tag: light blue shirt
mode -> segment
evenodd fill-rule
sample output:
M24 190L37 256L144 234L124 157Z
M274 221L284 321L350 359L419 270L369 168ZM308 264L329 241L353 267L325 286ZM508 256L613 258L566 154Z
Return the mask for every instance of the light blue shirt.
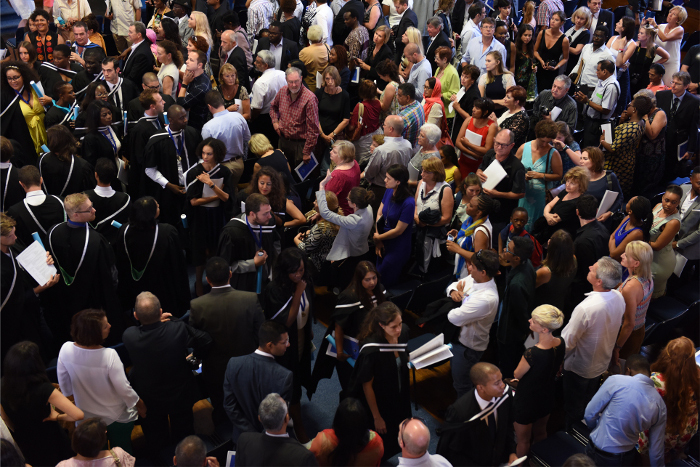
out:
M414 64L411 69L407 82L415 86L415 98L419 103L423 98L423 94L425 83L432 75L432 69L429 61L425 58L419 62Z
M664 466L664 444L667 413L665 404L650 378L640 373L632 377L621 375L610 376L601 387L587 406L584 418L589 428L594 428L589 437L596 447L610 453L623 453L635 448L640 433L649 429L649 451L651 466Z
M486 73L485 60L487 54L495 50L500 52L505 62L506 52L505 47L497 40L493 37L491 43L487 49L483 52L483 36L475 36L470 40L462 59L462 63L469 63L478 67L482 74Z
M251 137L250 131L247 123L244 117L237 112L229 112L227 109L214 114L212 119L203 126L202 133L202 138L212 137L220 140L225 144L227 152L226 151L225 162L235 157L246 157L248 144Z

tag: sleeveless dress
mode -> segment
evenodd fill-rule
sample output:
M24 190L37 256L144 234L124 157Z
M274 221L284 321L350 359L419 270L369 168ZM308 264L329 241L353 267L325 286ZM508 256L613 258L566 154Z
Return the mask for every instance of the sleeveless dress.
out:
M616 115L620 114L631 100L630 87L630 76L629 69L622 70L621 68L616 66L617 79L620 87L620 96L618 99L615 112ZM627 42L622 50L611 48L609 50L614 60L616 60L618 55L622 52L623 56L628 44Z
M38 98L36 92L32 89L29 90L33 98L31 107L25 103L23 99L19 99L19 105L23 115L36 152L38 154L45 152L40 148L47 143L47 137L46 130L44 126L45 111Z
M527 101L533 101L537 96L537 80L532 68L535 63L533 58L531 58L524 54L520 51L516 51L515 66L515 78L516 84L526 89L527 93Z
M464 179L469 173L476 173L481 163L482 158L476 158L468 154L461 153L458 160L460 171ZM481 144L482 148L485 145L486 139L490 126L495 123L493 120L488 120L486 125L480 128L476 128L474 125L474 120L473 118L468 122L467 130L482 136Z
M631 199L633 179L635 168L635 158L638 146L641 140L643 132L642 127L636 122L628 121L617 126L614 131L614 138L611 146L613 153L607 153L604 168L613 171L617 176L626 199Z
M635 314L634 327L632 332L623 346L619 353L619 358L626 359L630 355L639 353L645 334L645 321L646 315L650 302L654 288L653 280L643 279L637 276L630 276L618 287L618 291L622 291L627 283L631 280L636 279L642 287L643 291L643 297L639 304L637 304Z
M648 71L656 56L650 57L647 56L647 48L642 48L638 46L630 58L628 70L630 75L630 93L632 96L642 89L646 89L649 83Z
M655 43L669 53L669 58L667 62L663 64L665 71L663 81L667 86L671 83L672 75L680 70L681 50L681 39L669 41L662 41L658 35L655 39ZM668 24L659 25L659 30L663 30L666 35L668 35ZM661 58L657 56L653 61L657 61Z
M666 283L675 268L675 254L672 248L672 242L669 242L664 248L658 251L654 251L652 267L652 273L654 284L654 292L652 298L657 298L664 295L666 290ZM676 219L680 221L680 215L678 212L665 218L657 217L663 208L660 206L653 212L654 218L650 232L650 241L656 241L662 232L665 225L669 222Z
M526 209L528 216L528 222L525 227L526 230L532 231L532 227L535 221L543 216L544 208L546 204L546 198L545 194L546 188L544 181L541 179L526 180L526 188L525 197L519 200L518 206ZM525 144L521 161L526 170L532 170L540 173L544 173L548 164L550 169L547 173L551 174L552 167L551 160L554 150L553 148L544 156L533 163L531 147L534 142L532 141Z
M665 139L666 127L665 125L655 139L650 139L644 132L636 153L636 161L634 174L633 189L633 193L643 194L652 192L659 184L663 175L665 161L666 147ZM661 109L657 108L648 115L650 125Z
M546 33L544 33L538 51L542 60L546 63L551 61L555 61L558 63L563 53L563 41L566 34L562 34L551 48L547 48L546 43ZM543 67L539 66L537 72L537 84L538 92L552 88L553 81L559 74L559 69L551 70L544 70Z
M398 89L399 83L392 81L387 84L384 90L380 96L380 101L384 98L384 94L388 88L393 87L395 92L394 91L394 96L388 110L386 111L382 111L380 118L383 122L389 115L399 115L400 105L398 101Z
M628 217L618 228L614 233L614 237L615 247L618 247L630 233L636 230L641 230L640 227L634 227L628 230L625 230L628 224L630 219ZM624 281L628 276L628 270L625 268L623 268L622 275L621 279Z

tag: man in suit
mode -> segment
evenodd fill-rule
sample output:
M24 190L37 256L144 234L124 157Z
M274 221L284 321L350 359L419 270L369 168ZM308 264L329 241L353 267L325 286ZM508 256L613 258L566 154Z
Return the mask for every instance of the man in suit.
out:
M476 389L464 395L447 409L446 422L436 452L444 457L453 465L466 465L495 466L513 462L518 457L515 453L516 445L513 430L513 394L510 389L506 390L499 368L489 363L479 362L472 367L469 375ZM482 415L473 421L468 422L476 414Z
M155 60L150 48L151 43L146 36L146 28L143 23L138 21L129 26L128 38L132 43L130 51L122 68L122 77L131 81L137 87L140 85L143 75L148 72L152 72L155 64Z
M290 419L287 407L287 403L278 393L270 393L262 401L259 406L258 417L265 431L264 433L244 433L239 437L237 445L236 465L241 467L252 466L318 466L315 455L295 439L289 437L287 426Z
M587 6L591 13L591 24L589 29L591 34L591 41L597 26L605 26L610 30L614 29L615 25L614 15L611 10L602 9L602 0L580 0L578 6L579 7Z
M426 57L431 66L433 76L437 69L437 65L435 61L435 52L439 47L444 46L452 48L449 40L443 29L445 28L442 19L438 16L434 16L428 20L426 28L428 33L426 52Z
M233 65L237 72L240 85L250 92L250 82L248 74L248 68L245 54L242 48L237 46L236 37L236 33L231 30L225 30L221 36L221 49L220 62L222 67L225 62Z
M670 85L671 89L667 91L660 91L656 93L657 105L666 113L668 121L666 135L666 161L664 179L668 181L675 179L678 175L678 168L679 164L678 157L679 146L687 141L687 147L683 148L682 160L691 160L696 151L698 134L699 106L698 98L686 90L692 81L689 72L682 71L673 74Z
M190 348L194 348L194 356L205 355L212 343L211 337L205 332L194 330L182 321L169 321L171 314L162 312L159 299L150 292L143 292L136 297L134 316L142 325L129 327L122 336L124 344L133 363L129 377L133 387L144 401L148 409L147 417L142 419L142 427L149 449L156 453L170 442L182 439L194 432L192 407L196 400L196 389L192 368L187 359ZM172 440L169 435L168 418L172 432Z
M274 55L276 64L275 68L282 71L286 70L289 62L299 58L299 51L297 46L293 41L282 38L282 22L275 21L270 25L269 32L269 38L262 37L258 42L257 52L264 50L268 50Z
M196 329L208 332L214 341L213 349L203 358L202 372L214 410L213 416L216 421L226 416L223 410L224 393L223 388L226 366L231 358L248 355L258 347L257 335L264 320L264 315L256 294L252 292L239 291L231 287L229 283L232 274L226 261L220 257L213 257L206 263L206 279L211 288L211 292L191 301L190 314L190 324Z
M398 65L402 58L405 45L402 41L402 37L403 35L409 27L417 27L418 22L416 14L409 7L408 0L394 0L394 5L398 14L401 15L401 19L399 23L395 41L396 50L395 61Z
M258 334L259 346L254 352L244 356L232 357L228 363L223 386L224 396L224 408L233 425L232 439L235 444L242 432L262 432L263 426L258 418L258 407L265 396L271 393L278 393L287 401L291 400L292 394L292 372L278 363L274 358L283 356L289 346L289 337L286 327L280 323L273 321L265 321L260 327Z
M145 90L149 89L157 92L160 94L163 101L163 111L167 112L167 111L171 105L175 104L175 100L169 95L159 92L160 84L156 74L152 72L149 72L144 74L141 80L141 93ZM144 109L140 101L140 95L138 95L129 101L126 107L127 113L127 118L130 124L137 121L144 116Z
M700 259L700 200L697 195L700 194L700 165L694 168L690 178L690 184L684 184L682 187L684 194L679 205L679 210L681 217L681 228L676 237L677 240L673 242L673 248L688 259L696 261Z

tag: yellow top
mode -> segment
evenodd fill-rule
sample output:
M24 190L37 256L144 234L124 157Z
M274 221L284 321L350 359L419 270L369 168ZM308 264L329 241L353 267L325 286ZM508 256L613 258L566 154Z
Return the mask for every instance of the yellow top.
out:
M47 136L44 124L45 111L44 110L35 91L30 87L33 107L29 107L21 98L19 104L30 134L34 144L35 150L38 154L42 152L41 146L47 143Z
M445 173L446 177L445 182L450 183L455 180L454 179L454 173L457 168L456 164L455 166L454 166L450 168L445 168Z

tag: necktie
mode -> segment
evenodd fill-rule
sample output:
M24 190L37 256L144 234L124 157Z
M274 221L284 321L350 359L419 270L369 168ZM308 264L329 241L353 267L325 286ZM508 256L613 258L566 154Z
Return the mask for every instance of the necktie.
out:
M495 412L493 412L487 417L487 421L490 435L491 435L492 439L495 439L497 430L497 426L495 416ZM493 403L492 402L489 407L493 407Z
M674 97L673 105L672 106L670 110L670 118L673 119L677 110L679 106L680 99L678 97Z
M116 107L117 106L121 112L121 108L122 109L119 95L120 91L118 88L114 94Z

